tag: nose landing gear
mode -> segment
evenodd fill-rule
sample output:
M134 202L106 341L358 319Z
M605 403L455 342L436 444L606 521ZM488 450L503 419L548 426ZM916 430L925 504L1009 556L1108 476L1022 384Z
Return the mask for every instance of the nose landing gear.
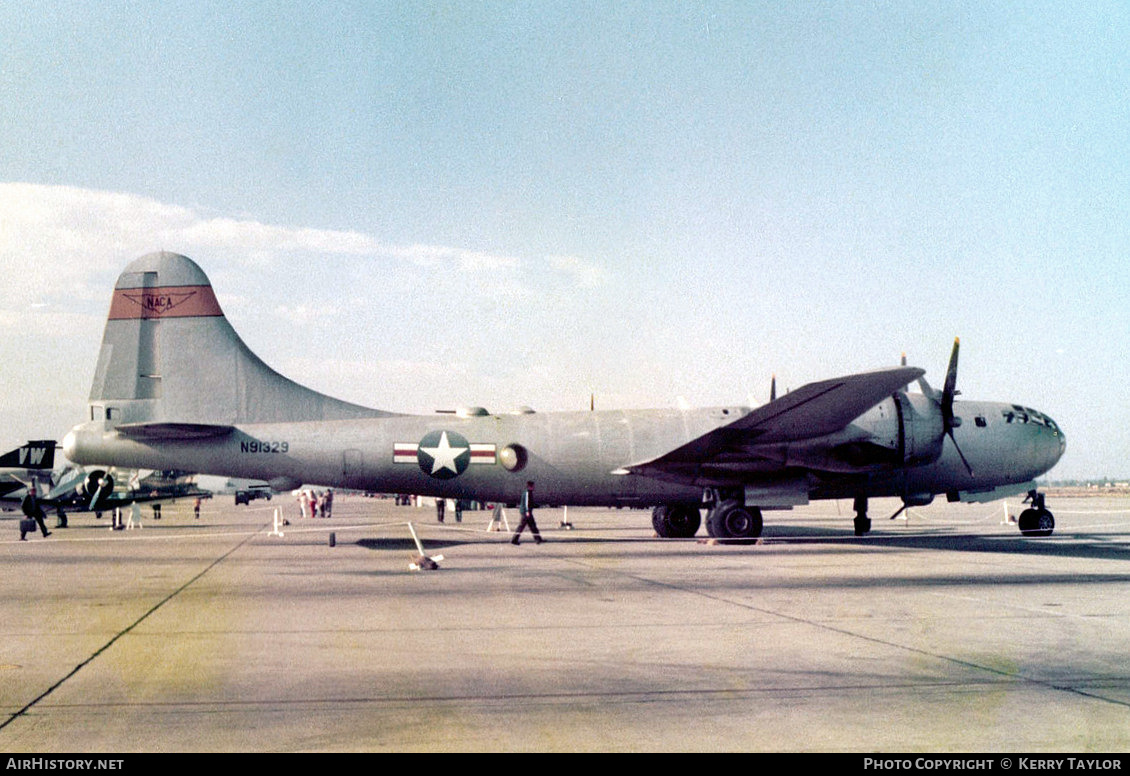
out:
M1024 510L1018 517L1018 527L1023 535L1031 537L1044 537L1051 536L1054 530L1055 524L1053 514L1045 507L1045 494L1040 493L1036 490L1030 490L1023 503L1031 503L1030 508Z

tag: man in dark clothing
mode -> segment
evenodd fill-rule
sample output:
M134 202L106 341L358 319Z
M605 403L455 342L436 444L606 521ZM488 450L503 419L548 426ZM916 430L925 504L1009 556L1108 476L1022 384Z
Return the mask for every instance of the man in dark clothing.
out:
M44 538L50 535L45 524L45 514L36 497L36 488L32 486L23 500L21 504L21 509L25 516L38 524ZM21 522L21 534L20 539L25 540L26 530Z
M536 544L540 544L544 541L541 536L534 519L533 510L533 497L534 485L533 481L528 481L526 489L523 493L520 503L519 509L521 516L521 521L516 531L513 536L511 543L517 546L520 542L519 539L520 535L525 527L529 526L534 538Z

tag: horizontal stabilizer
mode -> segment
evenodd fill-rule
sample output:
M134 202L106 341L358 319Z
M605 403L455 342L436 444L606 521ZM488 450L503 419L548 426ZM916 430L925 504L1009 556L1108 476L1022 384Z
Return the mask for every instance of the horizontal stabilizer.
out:
M810 383L746 414L734 422L711 431L659 457L629 465L626 469L634 473L654 476L672 473L707 464L727 450L755 445L802 441L837 432L884 399L924 374L924 370L912 367L897 367Z
M229 425L219 425L184 423L135 423L117 425L115 430L122 435L132 439L141 440L190 440L221 437L230 433L235 429Z

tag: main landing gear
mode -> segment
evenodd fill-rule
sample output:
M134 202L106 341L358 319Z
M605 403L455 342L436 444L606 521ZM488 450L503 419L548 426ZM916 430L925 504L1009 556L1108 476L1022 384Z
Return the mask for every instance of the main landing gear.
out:
M1040 493L1036 490L1030 490L1023 503L1031 503L1030 508L1024 510L1018 517L1018 527L1023 535L1033 537L1046 537L1052 535L1055 524L1053 514L1045 507L1045 494Z
M693 538L700 527L701 519L697 506L681 504L672 504L653 507L652 516L653 529L660 538Z
M706 521L707 532L711 537L736 542L753 540L760 537L763 525L761 509L745 506L740 498L712 495ZM657 535L663 538L693 538L702 523L698 506L683 504L666 504L655 507L652 512L653 527Z
M746 506L735 500L717 501L707 515L707 529L710 536L714 538L732 540L754 540L761 536L763 525L761 509Z

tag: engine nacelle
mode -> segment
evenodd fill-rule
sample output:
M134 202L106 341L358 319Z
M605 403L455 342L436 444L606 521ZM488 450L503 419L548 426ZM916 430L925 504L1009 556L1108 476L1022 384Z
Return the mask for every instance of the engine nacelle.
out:
M902 460L908 464L923 464L930 463L938 459L942 452L945 432L941 408L933 399L922 394L909 394L899 392L894 398L900 417Z
M925 395L899 392L878 403L843 430L825 438L790 445L788 460L831 471L872 471L931 463L941 455L944 435L944 425L939 404Z

